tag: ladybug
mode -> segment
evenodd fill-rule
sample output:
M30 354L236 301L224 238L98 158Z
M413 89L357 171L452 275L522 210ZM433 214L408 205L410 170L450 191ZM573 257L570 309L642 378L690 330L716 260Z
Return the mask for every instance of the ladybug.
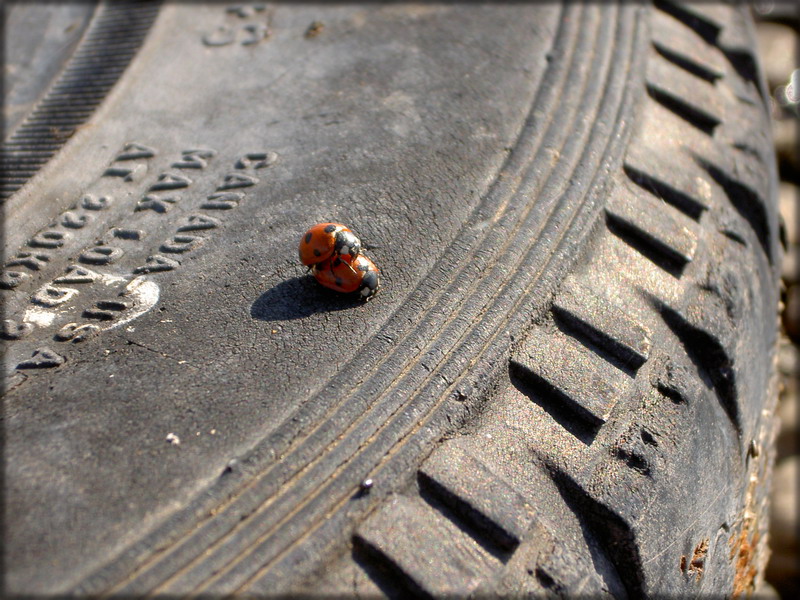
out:
M357 291L363 299L368 300L377 293L379 286L379 270L369 258L362 254L349 262L339 257L329 259L313 266L312 271L315 278L322 285L339 292L348 293Z
M323 223L312 226L304 235L299 246L299 256L302 263L308 267L319 264L330 259L341 258L351 263L359 254L361 250L361 242L349 228L343 225L335 223Z

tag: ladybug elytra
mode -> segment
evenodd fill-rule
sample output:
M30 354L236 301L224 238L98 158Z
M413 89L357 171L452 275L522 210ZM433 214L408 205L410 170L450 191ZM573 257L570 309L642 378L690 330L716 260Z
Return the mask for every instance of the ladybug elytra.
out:
M368 300L377 293L379 286L379 271L371 259L360 253L352 260L348 261L340 257L333 258L314 265L312 269L313 275L320 284L336 291L344 293L358 292L363 299Z
M312 226L303 236L299 246L299 256L302 263L307 266L313 266L330 259L341 258L349 262L355 259L361 251L361 242L349 228L341 224L335 223L323 223Z

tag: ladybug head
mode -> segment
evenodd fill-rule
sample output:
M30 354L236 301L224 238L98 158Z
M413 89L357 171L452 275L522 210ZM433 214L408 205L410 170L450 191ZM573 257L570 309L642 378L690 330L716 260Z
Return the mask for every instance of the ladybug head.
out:
M358 237L353 232L348 229L337 231L334 251L337 255L344 256L349 256L351 260L355 258L360 254L361 248L361 243Z
M378 272L374 270L370 270L365 272L362 279L360 290L360 294L366 301L377 293L379 286L379 279Z

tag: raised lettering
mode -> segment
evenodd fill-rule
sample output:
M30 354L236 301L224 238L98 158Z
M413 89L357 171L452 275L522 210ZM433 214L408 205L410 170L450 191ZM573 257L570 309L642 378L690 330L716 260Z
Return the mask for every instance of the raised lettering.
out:
M263 12L267 6L259 3L250 5L246 4L236 5L226 8L226 12L237 16L243 19L254 16L258 12Z
M61 328L53 337L58 341L71 341L74 343L80 343L92 337L101 331L100 327L94 324L88 324L68 323Z
M29 334L33 329L33 325L26 322L15 322L17 321L7 319L2 322L2 326L0 329L0 338L8 340L18 340L23 338Z
M202 214L193 214L186 219L185 224L177 228L178 233L179 232L212 229L217 227L221 224L218 219Z
M121 179L126 182L138 181L141 180L147 171L147 166L144 164L137 164L130 167L110 166L104 171L103 175L107 177L116 177Z
M170 258L164 257L160 255L154 255L149 257L148 257L145 265L135 268L133 272L136 274L142 274L169 271L181 266L179 262Z
M50 259L49 255L36 253L22 252L19 253L7 263L7 266L22 266L35 271L39 271Z
M207 201L202 204L200 208L212 210L229 210L237 207L239 202L244 198L244 194L237 192L223 192L211 194L207 197Z
M105 300L97 302L91 307L84 310L82 315L83 317L101 320L112 320L128 308L128 304L118 300Z
M10 270L4 270L0 276L0 288L5 289L13 289L21 284L31 276L26 273Z
M245 46L254 45L266 39L271 33L266 24L262 23L252 23L243 26L242 28L248 35L242 40L241 44Z
M65 362L64 357L56 353L47 347L40 347L34 351L30 359L25 360L17 365L17 369L29 369L50 368L58 366Z
M91 220L89 215L78 215L72 212L65 212L61 218L61 224L65 227L73 229L79 229L84 227Z
M175 168L188 169L204 169L207 165L209 159L215 156L216 152L213 150L206 150L199 149L195 150L188 150L182 151L182 159L170 165Z
M57 248L63 246L68 235L67 233L56 231L46 231L38 234L28 242L28 245L32 247L51 248Z
M82 199L81 206L87 210L98 211L103 210L109 207L112 202L112 198L108 196L97 197L93 195L87 195Z
M277 161L278 157L277 153L270 151L268 152L249 153L241 157L236 161L235 166L238 169L259 169L271 166Z
M254 186L259 180L252 176L239 172L235 172L226 175L222 184L216 188L218 191Z
M140 199L135 208L135 212L146 210L150 210L162 214L166 212L170 209L170 204L174 204L179 200L179 196L176 195L163 197L147 194L144 198Z
M105 265L113 262L123 255L123 251L121 249L109 246L97 246L81 254L79 259L81 262L96 265Z
M116 157L114 162L154 157L156 153L153 149L144 145L131 142L133 143L127 143L122 150Z
M199 236L185 235L179 235L174 236L160 247L161 251L171 253L184 253L194 248L202 242L203 238Z
M133 240L137 241L142 239L144 236L144 232L140 230L135 229L117 228L113 228L112 231L112 235L116 238L127 240Z
M70 300L71 297L78 293L77 290L70 288L58 288L50 286L47 286L34 294L31 299L36 304L47 307L53 307L64 303Z
M64 275L55 279L53 283L74 284L82 284L94 282L99 276L98 274L84 267L77 265L71 265L66 271Z
M149 191L173 190L188 187L192 182L188 177L178 174L166 172L159 175L157 182L150 186Z
M226 26L219 26L214 32L204 35L202 39L203 42L206 46L215 47L223 46L231 44L235 41L235 32L230 28Z

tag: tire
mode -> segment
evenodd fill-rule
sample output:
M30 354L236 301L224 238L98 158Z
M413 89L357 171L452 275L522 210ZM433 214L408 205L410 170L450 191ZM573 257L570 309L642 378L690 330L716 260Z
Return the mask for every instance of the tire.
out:
M85 19L69 56L47 54L38 68L37 100L16 110L3 147L6 228L4 276L6 585L10 593L95 595L190 594L474 595L655 596L739 595L759 588L767 556L768 493L773 452L781 238L766 96L747 8L658 1L655 6L590 4L432 5L101 5ZM296 260L297 242L311 224L330 220L346 223L359 235L381 271L382 289L367 303L319 287ZM6 98L26 96L15 83Z

